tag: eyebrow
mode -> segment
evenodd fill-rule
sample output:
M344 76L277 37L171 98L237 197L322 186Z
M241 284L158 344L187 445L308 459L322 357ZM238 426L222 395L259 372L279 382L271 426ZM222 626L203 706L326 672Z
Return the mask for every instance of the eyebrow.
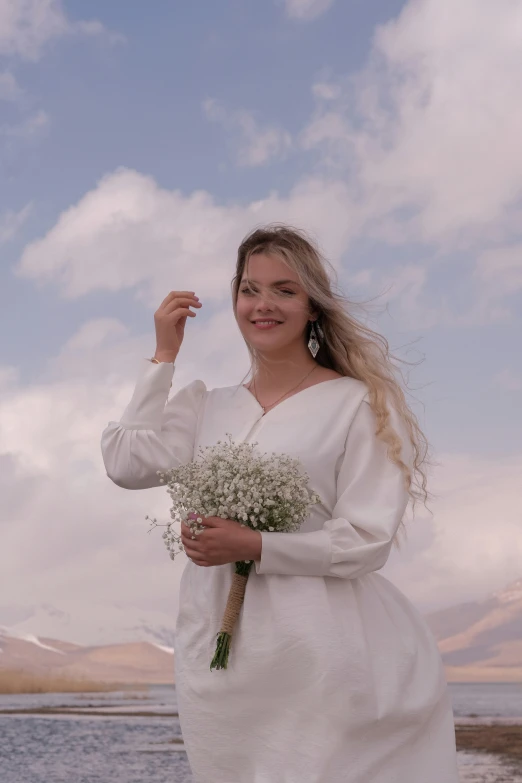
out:
M287 284L289 283L295 285L299 285L296 281L288 279L284 280L280 280L276 281L271 285L278 285ZM251 279L245 278L241 279L241 283L247 282L251 282L257 285L257 281Z

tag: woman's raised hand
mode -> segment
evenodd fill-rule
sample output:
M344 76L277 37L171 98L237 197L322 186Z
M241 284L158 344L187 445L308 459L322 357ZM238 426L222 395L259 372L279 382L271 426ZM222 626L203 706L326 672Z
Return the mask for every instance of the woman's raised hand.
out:
M171 291L163 301L154 315L156 335L156 347L155 358L162 362L171 362L175 361L183 340L186 321L188 316L195 317L196 313L188 308L193 307L198 308L202 306L194 292L188 291Z

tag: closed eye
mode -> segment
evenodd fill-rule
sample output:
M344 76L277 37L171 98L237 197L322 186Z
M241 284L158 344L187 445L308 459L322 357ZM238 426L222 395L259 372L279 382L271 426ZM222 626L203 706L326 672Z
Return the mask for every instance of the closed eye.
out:
M281 293L287 295L295 295L295 292L291 290L285 289L279 289L279 293ZM244 294L255 294L256 292L251 289L247 288L243 288L239 291Z

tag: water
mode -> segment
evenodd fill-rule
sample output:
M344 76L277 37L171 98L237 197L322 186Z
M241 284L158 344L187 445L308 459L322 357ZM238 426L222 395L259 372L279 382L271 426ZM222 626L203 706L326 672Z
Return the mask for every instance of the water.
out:
M516 683L449 683L455 718L457 723L471 722L463 720L471 715L477 715L475 722L496 721L522 723L522 684Z
M450 688L456 725L471 724L506 723L522 724L522 684L514 683L450 683ZM460 751L458 753L461 783L522 783L522 776L519 766L512 765L491 754Z
M148 690L95 694L66 694L0 695L0 710L54 709L63 714L0 714L0 766L2 783L117 783L191 783L190 767L183 747L174 686L150 686Z
M0 696L0 711L13 710L15 714L0 714L0 766L2 783L191 783L190 768L183 748L180 724L177 715L175 687L151 686L148 690L99 694L51 694ZM456 722L485 722L490 720L522 723L522 685L506 684L450 684ZM458 752L462 783L522 783L519 773L492 755ZM20 710L44 710L49 708L58 710L60 714L22 714Z

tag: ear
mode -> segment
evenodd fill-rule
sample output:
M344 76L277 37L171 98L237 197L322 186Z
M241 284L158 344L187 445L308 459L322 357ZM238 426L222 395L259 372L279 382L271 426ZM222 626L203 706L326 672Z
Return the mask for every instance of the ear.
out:
M315 307L310 299L309 302L309 320L315 320L319 318L321 313L319 308L316 305Z

